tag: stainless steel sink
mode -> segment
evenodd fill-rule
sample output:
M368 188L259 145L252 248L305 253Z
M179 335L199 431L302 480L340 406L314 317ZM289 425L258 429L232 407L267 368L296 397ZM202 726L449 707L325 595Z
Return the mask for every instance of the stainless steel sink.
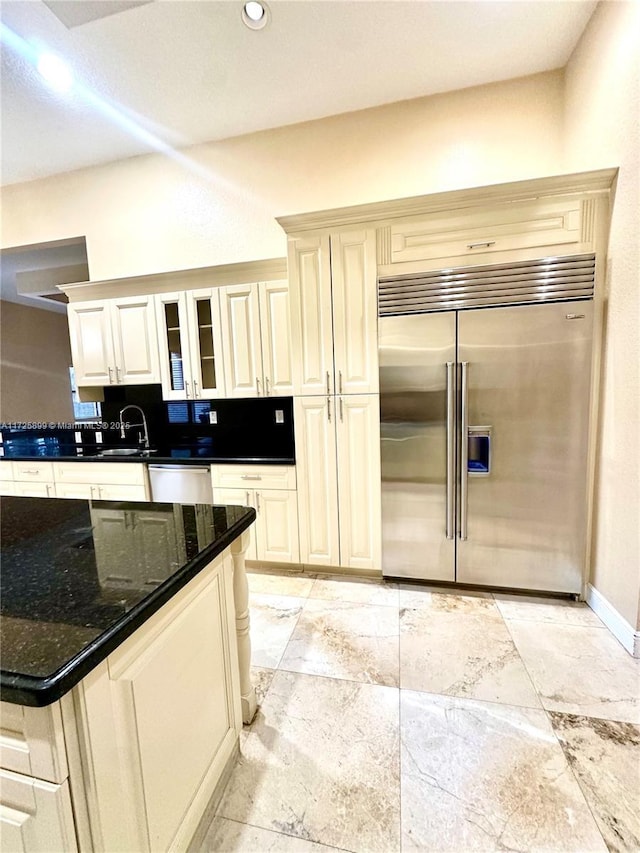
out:
M110 448L99 451L98 455L103 456L134 456L142 455L143 451L137 448Z

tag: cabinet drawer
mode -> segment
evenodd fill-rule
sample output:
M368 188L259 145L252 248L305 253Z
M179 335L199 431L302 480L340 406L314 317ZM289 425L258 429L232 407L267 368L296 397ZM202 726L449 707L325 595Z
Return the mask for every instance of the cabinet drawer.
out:
M33 461L16 461L12 462L13 479L22 482L44 482L48 481L52 482L54 478L53 467L53 463L44 461L35 460Z
M74 483L85 484L120 484L144 486L146 482L146 472L144 463L116 463L110 462L87 463L83 462L56 462L54 468L56 484Z
M59 702L40 708L34 708L3 702L0 705L1 724L0 733L0 766L4 769L40 778L52 782L61 782L68 776L65 747Z
M14 482L14 490L13 494L18 496L39 497L56 497L55 486L53 482Z
M1 794L0 815L2 851L64 851L70 853L77 850L76 837L68 781L56 784L0 769Z
M236 465L212 465L212 483L214 488L258 489L296 490L296 471L295 466Z
M415 261L428 261L427 268L434 268L454 257L457 265L476 255L497 254L510 251L551 246L567 248L557 250L573 253L581 249L576 244L583 243L581 201L570 200L502 206L493 209L464 214L459 212L448 214L437 213L412 222L392 223L390 227L391 238L390 261L396 263Z

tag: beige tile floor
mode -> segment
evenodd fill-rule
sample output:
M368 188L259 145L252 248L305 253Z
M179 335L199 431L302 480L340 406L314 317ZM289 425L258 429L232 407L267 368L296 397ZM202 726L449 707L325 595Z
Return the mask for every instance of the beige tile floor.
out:
M380 853L421 850L462 852L469 850L559 851L640 851L640 661L630 657L586 605L484 593L460 593L415 586L257 572L250 575L254 677L260 705L255 721L242 732L241 752L201 850L211 853L264 853L268 851Z

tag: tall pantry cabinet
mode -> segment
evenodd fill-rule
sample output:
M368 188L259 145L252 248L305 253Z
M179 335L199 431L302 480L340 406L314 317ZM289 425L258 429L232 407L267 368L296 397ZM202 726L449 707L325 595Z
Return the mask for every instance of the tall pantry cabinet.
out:
M340 566L356 570L380 570L380 476L376 263L375 229L362 229L290 235L288 255L294 374L296 450L298 478L298 504L301 563Z

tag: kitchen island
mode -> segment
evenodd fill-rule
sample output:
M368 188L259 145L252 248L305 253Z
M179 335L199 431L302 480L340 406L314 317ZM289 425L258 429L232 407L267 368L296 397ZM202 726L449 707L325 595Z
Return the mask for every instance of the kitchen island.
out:
M255 714L255 696L249 678L248 606L244 556L255 511L243 507L2 497L1 502L2 547L1 812L3 850L184 850L205 823L207 810L234 759L243 717L247 721Z

